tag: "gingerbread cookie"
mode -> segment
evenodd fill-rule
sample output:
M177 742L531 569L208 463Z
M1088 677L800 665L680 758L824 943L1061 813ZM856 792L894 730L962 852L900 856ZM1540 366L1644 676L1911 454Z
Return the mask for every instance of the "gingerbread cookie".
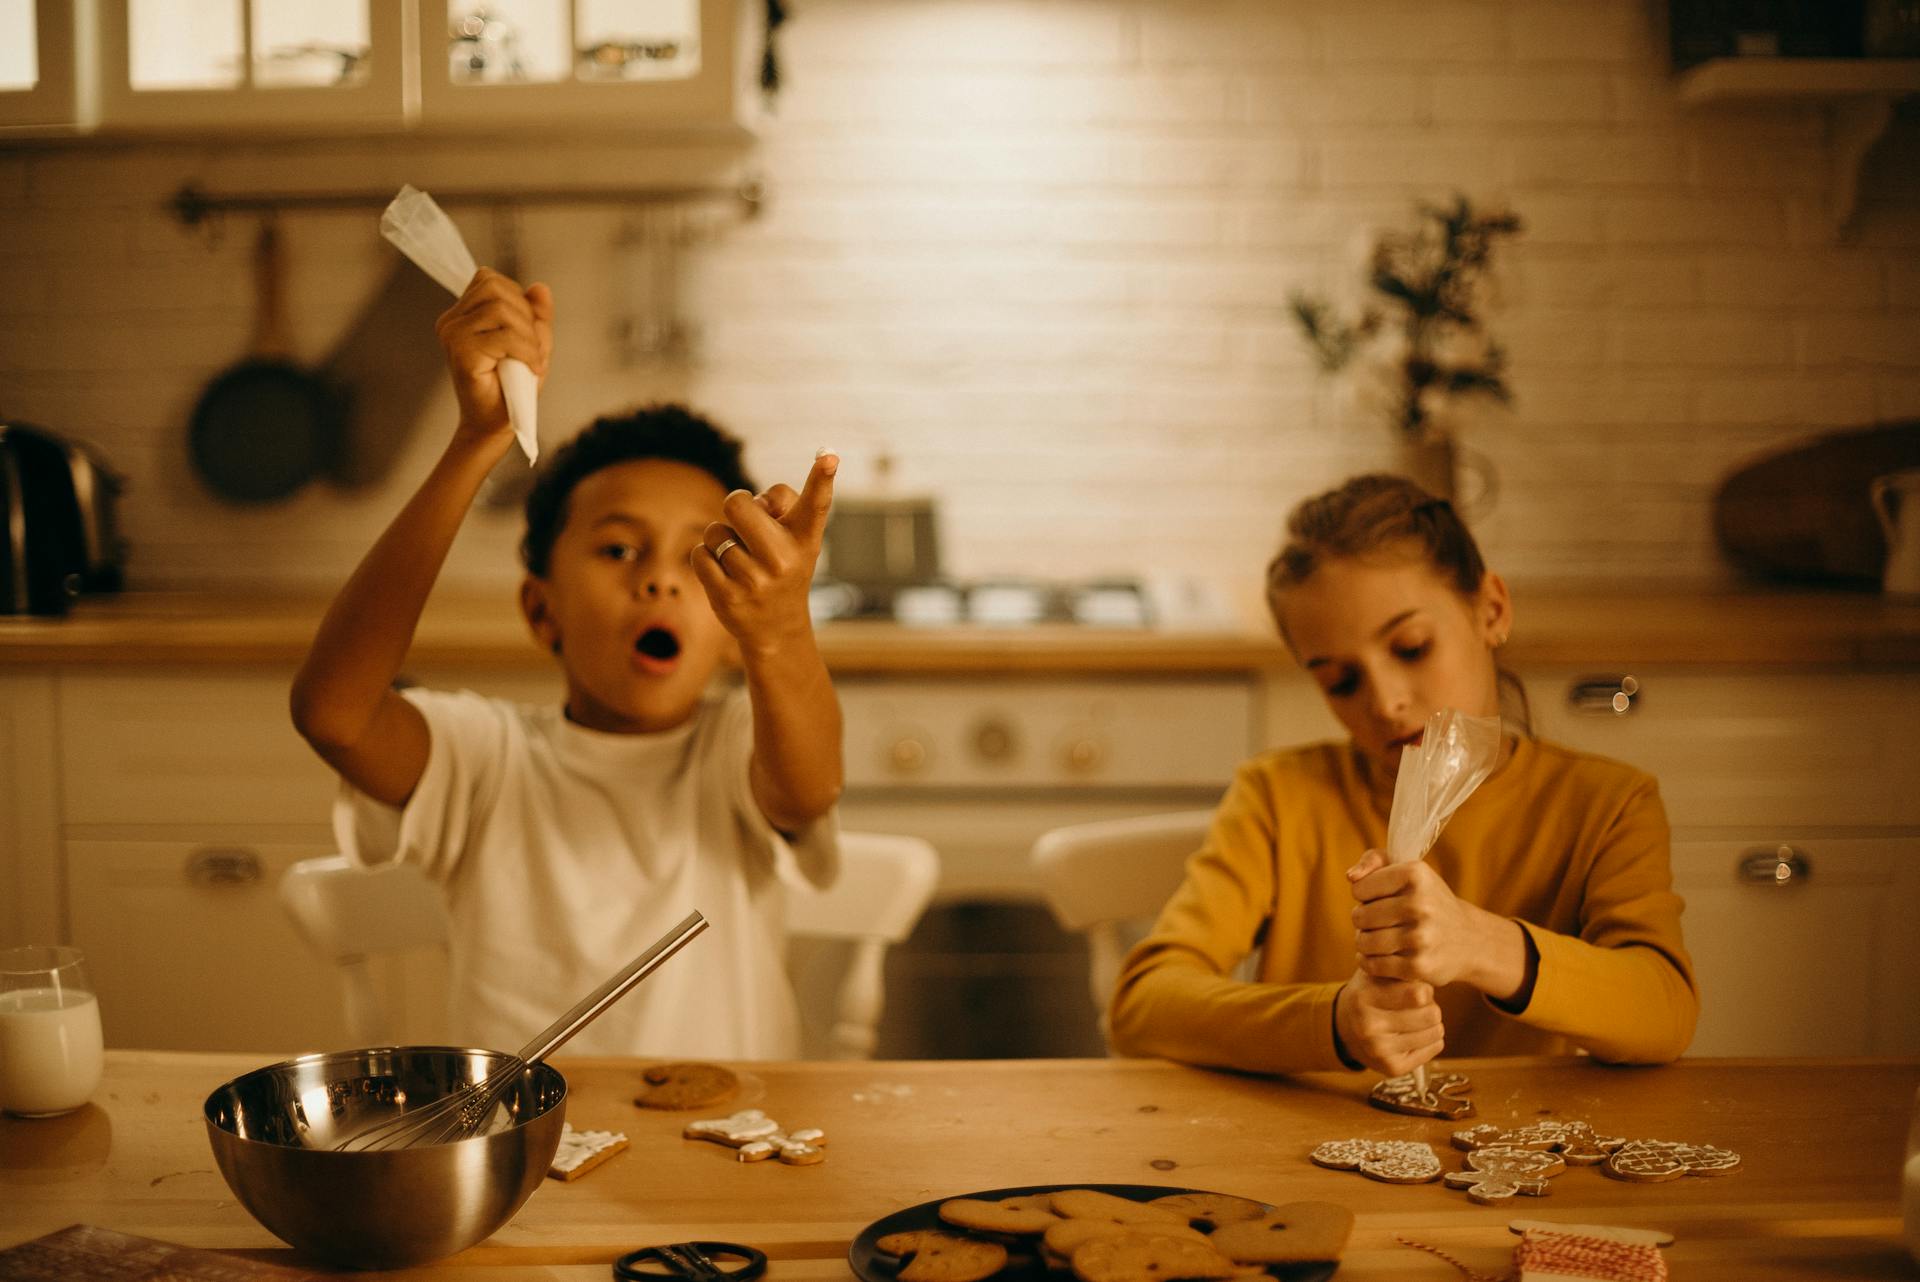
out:
M1383 1110L1415 1116L1435 1117L1450 1120L1473 1116L1476 1107L1466 1096L1472 1088L1470 1080L1459 1073L1430 1073L1427 1078L1427 1089L1423 1095L1412 1073L1384 1079L1371 1088L1369 1103Z
M1045 1229L1042 1240L1045 1249L1056 1256L1069 1260L1078 1247L1096 1238L1143 1232L1155 1236L1170 1236L1178 1239L1206 1243L1210 1241L1207 1235L1189 1226L1180 1224L1129 1225L1107 1220L1057 1218Z
M1259 1218L1228 1223L1215 1230L1210 1239L1214 1248L1238 1262L1264 1265L1340 1259L1354 1223L1353 1213L1342 1205L1324 1202L1303 1201L1280 1205Z
M642 1073L645 1086L635 1098L635 1103L643 1107L670 1110L704 1107L720 1103L730 1098L739 1090L739 1080L732 1071L716 1064L689 1062L673 1062L649 1066Z
M974 1198L959 1198L943 1202L938 1209L939 1218L949 1224L977 1231L1020 1235L1041 1233L1061 1220L1053 1211Z
M1454 1147L1469 1151L1490 1147L1518 1148L1557 1152L1568 1165L1593 1165L1604 1161L1608 1154L1626 1144L1624 1137L1601 1136L1585 1121L1542 1121L1515 1128L1502 1128L1488 1123L1452 1133Z
M1430 1182L1440 1178L1444 1172L1438 1157L1430 1145L1423 1142L1350 1139L1323 1143L1313 1150L1309 1158L1316 1164L1334 1169L1358 1170L1363 1175L1382 1182L1405 1184Z
M1000 1271L1007 1263L1008 1253L1003 1245L927 1228L891 1234L878 1238L875 1248L886 1254L902 1257L903 1263L896 1276L903 1282L978 1282Z
M1189 1217L1177 1211L1091 1189L1068 1189L1050 1194L1053 1213L1065 1218L1102 1220L1117 1223L1147 1226L1167 1224L1187 1225Z
M624 1134L606 1131L577 1131L568 1123L563 1123L561 1139L548 1171L547 1176L569 1182L586 1174L628 1147L628 1140Z
M1162 1282L1167 1279L1227 1279L1241 1274L1240 1266L1210 1245L1145 1231L1094 1238L1080 1245L1071 1256L1073 1273L1082 1282Z
M1210 1231L1226 1224L1259 1218L1267 1213L1267 1208L1259 1202L1226 1194L1197 1192L1168 1195L1151 1199L1148 1204L1165 1208L1186 1217L1189 1223L1197 1227L1203 1226Z
M761 1110L750 1109L738 1112L727 1117L690 1122L683 1129L683 1138L705 1140L739 1148L781 1134L781 1127Z
M1509 1199L1516 1195L1543 1196L1549 1192L1548 1179L1566 1170L1565 1161L1556 1153L1532 1149L1489 1147L1474 1150L1467 1155L1467 1169L1446 1174L1445 1182L1449 1188L1465 1188L1470 1198L1484 1204Z
M1604 1174L1620 1179L1635 1182L1662 1182L1689 1175L1716 1176L1728 1174L1738 1169L1742 1160L1737 1153L1711 1146L1659 1140L1633 1140L1609 1155L1601 1167Z

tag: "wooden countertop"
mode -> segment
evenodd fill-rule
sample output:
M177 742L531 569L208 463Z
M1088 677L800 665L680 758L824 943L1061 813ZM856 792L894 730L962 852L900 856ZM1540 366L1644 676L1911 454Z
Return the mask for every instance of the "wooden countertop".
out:
M1630 666L1712 664L1844 666L1920 665L1920 605L1894 605L1872 595L1829 593L1681 595L1516 587L1516 627L1504 657L1509 664ZM1252 622L1237 630L1107 629L1065 625L921 629L877 622L835 622L819 628L822 649L835 673L977 674L981 673L1238 674L1290 668L1293 662L1275 635ZM63 620L0 616L0 665L266 664L292 667L303 655L326 604L321 598L190 594L131 594L85 600ZM410 663L540 670L550 661L528 638L508 589L496 596L436 596L420 625Z
M1387 1115L1365 1106L1362 1075L1324 1074L1270 1080L1130 1059L745 1065L745 1091L723 1111L753 1105L792 1125L819 1125L829 1133L829 1160L814 1168L738 1164L728 1150L679 1138L688 1114L651 1113L630 1104L637 1064L618 1060L558 1061L570 1084L569 1121L626 1132L632 1148L576 1182L546 1181L511 1224L487 1241L439 1265L361 1276L417 1282L604 1279L613 1257L640 1244L722 1238L759 1245L774 1259L766 1282L846 1282L848 1242L871 1220L929 1199L1024 1184L1117 1182L1196 1187L1280 1203L1304 1198L1342 1202L1357 1215L1340 1282L1459 1282L1454 1267L1396 1242L1398 1234L1438 1247L1483 1274L1503 1274L1515 1240L1504 1227L1513 1217L1647 1227L1671 1231L1670 1270L1690 1282L1889 1278L1913 1274L1901 1237L1900 1174L1920 1060L1686 1061L1660 1069L1615 1069L1573 1059L1448 1061L1473 1080L1482 1120L1508 1124L1552 1113L1632 1137L1683 1139L1734 1149L1745 1161L1735 1174L1652 1185L1622 1183L1580 1167L1553 1179L1550 1196L1485 1208L1440 1185L1393 1186L1314 1166L1305 1156L1316 1143L1353 1136L1433 1141L1452 1168L1447 1122ZM265 1057L113 1051L93 1104L62 1119L0 1119L0 1248L79 1223L291 1265L301 1263L241 1209L213 1166L199 1110L206 1093Z

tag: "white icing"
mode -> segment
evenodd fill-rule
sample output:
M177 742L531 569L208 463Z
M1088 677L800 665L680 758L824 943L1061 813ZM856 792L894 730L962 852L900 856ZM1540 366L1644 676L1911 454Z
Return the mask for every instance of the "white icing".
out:
M563 1173L573 1171L597 1154L626 1141L627 1137L622 1133L606 1131L577 1131L568 1123L564 1123L559 1145L550 1167Z

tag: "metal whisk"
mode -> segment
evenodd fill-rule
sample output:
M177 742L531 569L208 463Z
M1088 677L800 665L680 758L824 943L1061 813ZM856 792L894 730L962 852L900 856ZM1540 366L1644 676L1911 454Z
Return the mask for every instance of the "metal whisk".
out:
M529 1065L541 1062L709 925L703 915L695 910L646 950L529 1041L520 1051L478 1080L443 1097L356 1131L334 1147L343 1151L377 1151L453 1142L477 1134L491 1117L504 1095Z

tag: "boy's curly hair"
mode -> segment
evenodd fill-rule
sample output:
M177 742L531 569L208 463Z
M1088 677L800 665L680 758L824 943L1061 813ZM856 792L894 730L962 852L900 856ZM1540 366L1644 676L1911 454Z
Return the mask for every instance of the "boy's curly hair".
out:
M623 415L600 417L552 455L529 493L525 504L526 530L519 548L527 572L541 578L547 575L553 545L566 518L568 500L575 487L588 476L610 466L627 461L657 459L688 464L710 474L729 492L738 489L757 490L742 464L742 442L707 419L679 404L652 404Z

